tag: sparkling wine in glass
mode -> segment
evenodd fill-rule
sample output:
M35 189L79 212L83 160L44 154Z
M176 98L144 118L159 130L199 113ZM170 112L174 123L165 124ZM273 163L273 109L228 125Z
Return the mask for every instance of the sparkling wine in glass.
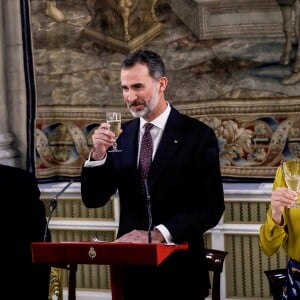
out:
M282 170L286 185L290 190L299 192L300 186L300 160L288 160L282 162ZM294 205L291 206L291 208L296 208L294 207L300 208L300 201L299 197L298 197Z
M110 111L108 112L106 112L106 122L110 124L110 130L113 131L116 137L115 138L114 144L112 145L112 149L107 152L120 152L123 150L118 149L117 144L117 139L121 131L121 114L120 112Z

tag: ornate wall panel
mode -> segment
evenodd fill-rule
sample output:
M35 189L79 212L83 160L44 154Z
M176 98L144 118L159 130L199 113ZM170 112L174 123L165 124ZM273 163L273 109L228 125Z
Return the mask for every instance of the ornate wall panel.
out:
M282 20L280 10L276 1L272 0L267 1L263 0L215 0L211 1L201 0L185 0L183 1L173 0L168 1L176 13L193 32L200 39L224 38L225 37L253 36L280 35L282 31Z
M300 157L300 115L297 113L300 109L300 100L298 99L259 99L245 100L223 100L205 101L200 104L190 104L181 109L182 111L203 121L209 125L214 129L219 141L221 167L223 176L242 178L273 178L275 171L281 160Z
M159 52L165 61L169 83L166 93L166 99L181 111L205 122L215 130L220 146L220 160L224 179L233 180L272 180L277 166L282 159L299 157L300 73L293 73L292 69L296 47L294 42L289 65L281 65L280 60L285 41L279 18L279 9L275 0L267 4L262 0L250 1L200 1L186 0L182 2L160 0L151 2L151 13L150 22L158 22L165 29L149 39L141 39L142 47ZM131 118L123 102L119 79L120 63L124 57L123 50L96 41L85 33L92 19L102 16L95 1L73 0L56 1L56 12L60 11L64 18L56 18L61 15L46 13L46 0L31 0L32 28L35 77L31 79L36 82L35 157L36 172L39 179L48 180L79 176L82 163L88 155L92 131L103 119L103 112L113 107L120 109L124 115L123 120ZM209 33L215 31L222 35L203 36L190 29L190 20L199 25L198 18ZM180 15L190 11L177 8L179 4L186 5L195 2L199 10L191 10L189 17ZM106 24L96 20L92 29L108 35L108 27L102 28ZM220 13L219 21L229 24L225 33L215 29L216 20ZM252 12L248 20L253 26L240 27L242 20L241 15ZM116 21L116 33L124 32L124 23ZM243 28L242 35L234 34L237 28ZM109 12L113 13L110 3L106 6L101 2ZM258 35L254 35L255 28L259 28ZM136 23L131 29L128 21L128 30L136 28ZM134 21L138 14L134 11ZM151 15L153 7L155 18Z
M236 234L228 234L225 238L225 249L229 252L225 261L226 275L226 284L227 298L232 299L236 298L239 299L264 299L270 297L268 282L263 270L268 270L282 268L286 266L287 258L283 251L282 251L271 257L266 257L259 248L258 243L258 235Z
M253 100L213 100L196 103L174 104L180 111L203 121L214 129L219 141L222 173L223 177L240 178L272 179L276 169L281 160L300 156L300 114L294 112L300 111L300 99L277 99L273 101L269 99ZM58 176L79 176L82 164L87 157L91 146L91 135L94 129L104 118L104 110L97 107L57 107L54 113L47 107L40 106L38 112L36 138L36 165L39 178L46 178ZM117 108L123 112L123 121L127 120L131 117L122 105Z

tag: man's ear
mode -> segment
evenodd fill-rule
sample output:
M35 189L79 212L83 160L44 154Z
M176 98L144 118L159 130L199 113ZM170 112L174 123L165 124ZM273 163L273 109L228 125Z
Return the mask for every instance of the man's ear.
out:
M167 77L164 77L164 76L160 78L159 81L159 90L160 92L164 92L165 88L166 89L168 82L168 81Z

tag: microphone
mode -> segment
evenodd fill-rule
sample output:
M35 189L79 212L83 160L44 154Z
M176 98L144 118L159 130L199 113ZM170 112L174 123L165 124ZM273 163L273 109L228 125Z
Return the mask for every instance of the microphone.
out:
M60 195L64 193L69 186L73 183L73 179L71 179L70 182L69 182L55 195L52 200L50 200L49 206L49 210L48 219L45 228L44 236L43 240L44 242L48 241L48 230L50 221L52 217L53 213L57 206L57 200Z
M146 195L147 202L147 206L148 222L148 243L152 243L151 229L152 225L152 214L151 203L151 199L149 191L148 183L146 178L144 182Z

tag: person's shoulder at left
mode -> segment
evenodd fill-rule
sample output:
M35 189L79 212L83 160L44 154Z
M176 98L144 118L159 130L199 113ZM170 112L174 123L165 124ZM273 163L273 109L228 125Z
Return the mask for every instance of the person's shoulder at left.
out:
M11 178L15 178L16 176L27 177L31 177L35 176L28 171L19 167L12 166L8 165L0 164L0 175L1 177L10 179Z
M18 208L15 212L16 214L25 213L30 214L34 204L37 207L38 211L43 211L40 207L41 205L39 200L40 192L37 181L35 175L27 170L17 167L0 164L0 188L3 194L7 195L7 201L3 201L2 205L7 211L18 207Z
M0 168L1 172L16 173L18 172L23 173L27 173L27 171L19 167L13 166L2 164L0 164Z
M19 167L12 166L0 164L0 185L2 190L6 190L11 192L12 193L21 193L21 189L22 190L36 191L38 188L38 184L35 175L27 170L23 169Z

